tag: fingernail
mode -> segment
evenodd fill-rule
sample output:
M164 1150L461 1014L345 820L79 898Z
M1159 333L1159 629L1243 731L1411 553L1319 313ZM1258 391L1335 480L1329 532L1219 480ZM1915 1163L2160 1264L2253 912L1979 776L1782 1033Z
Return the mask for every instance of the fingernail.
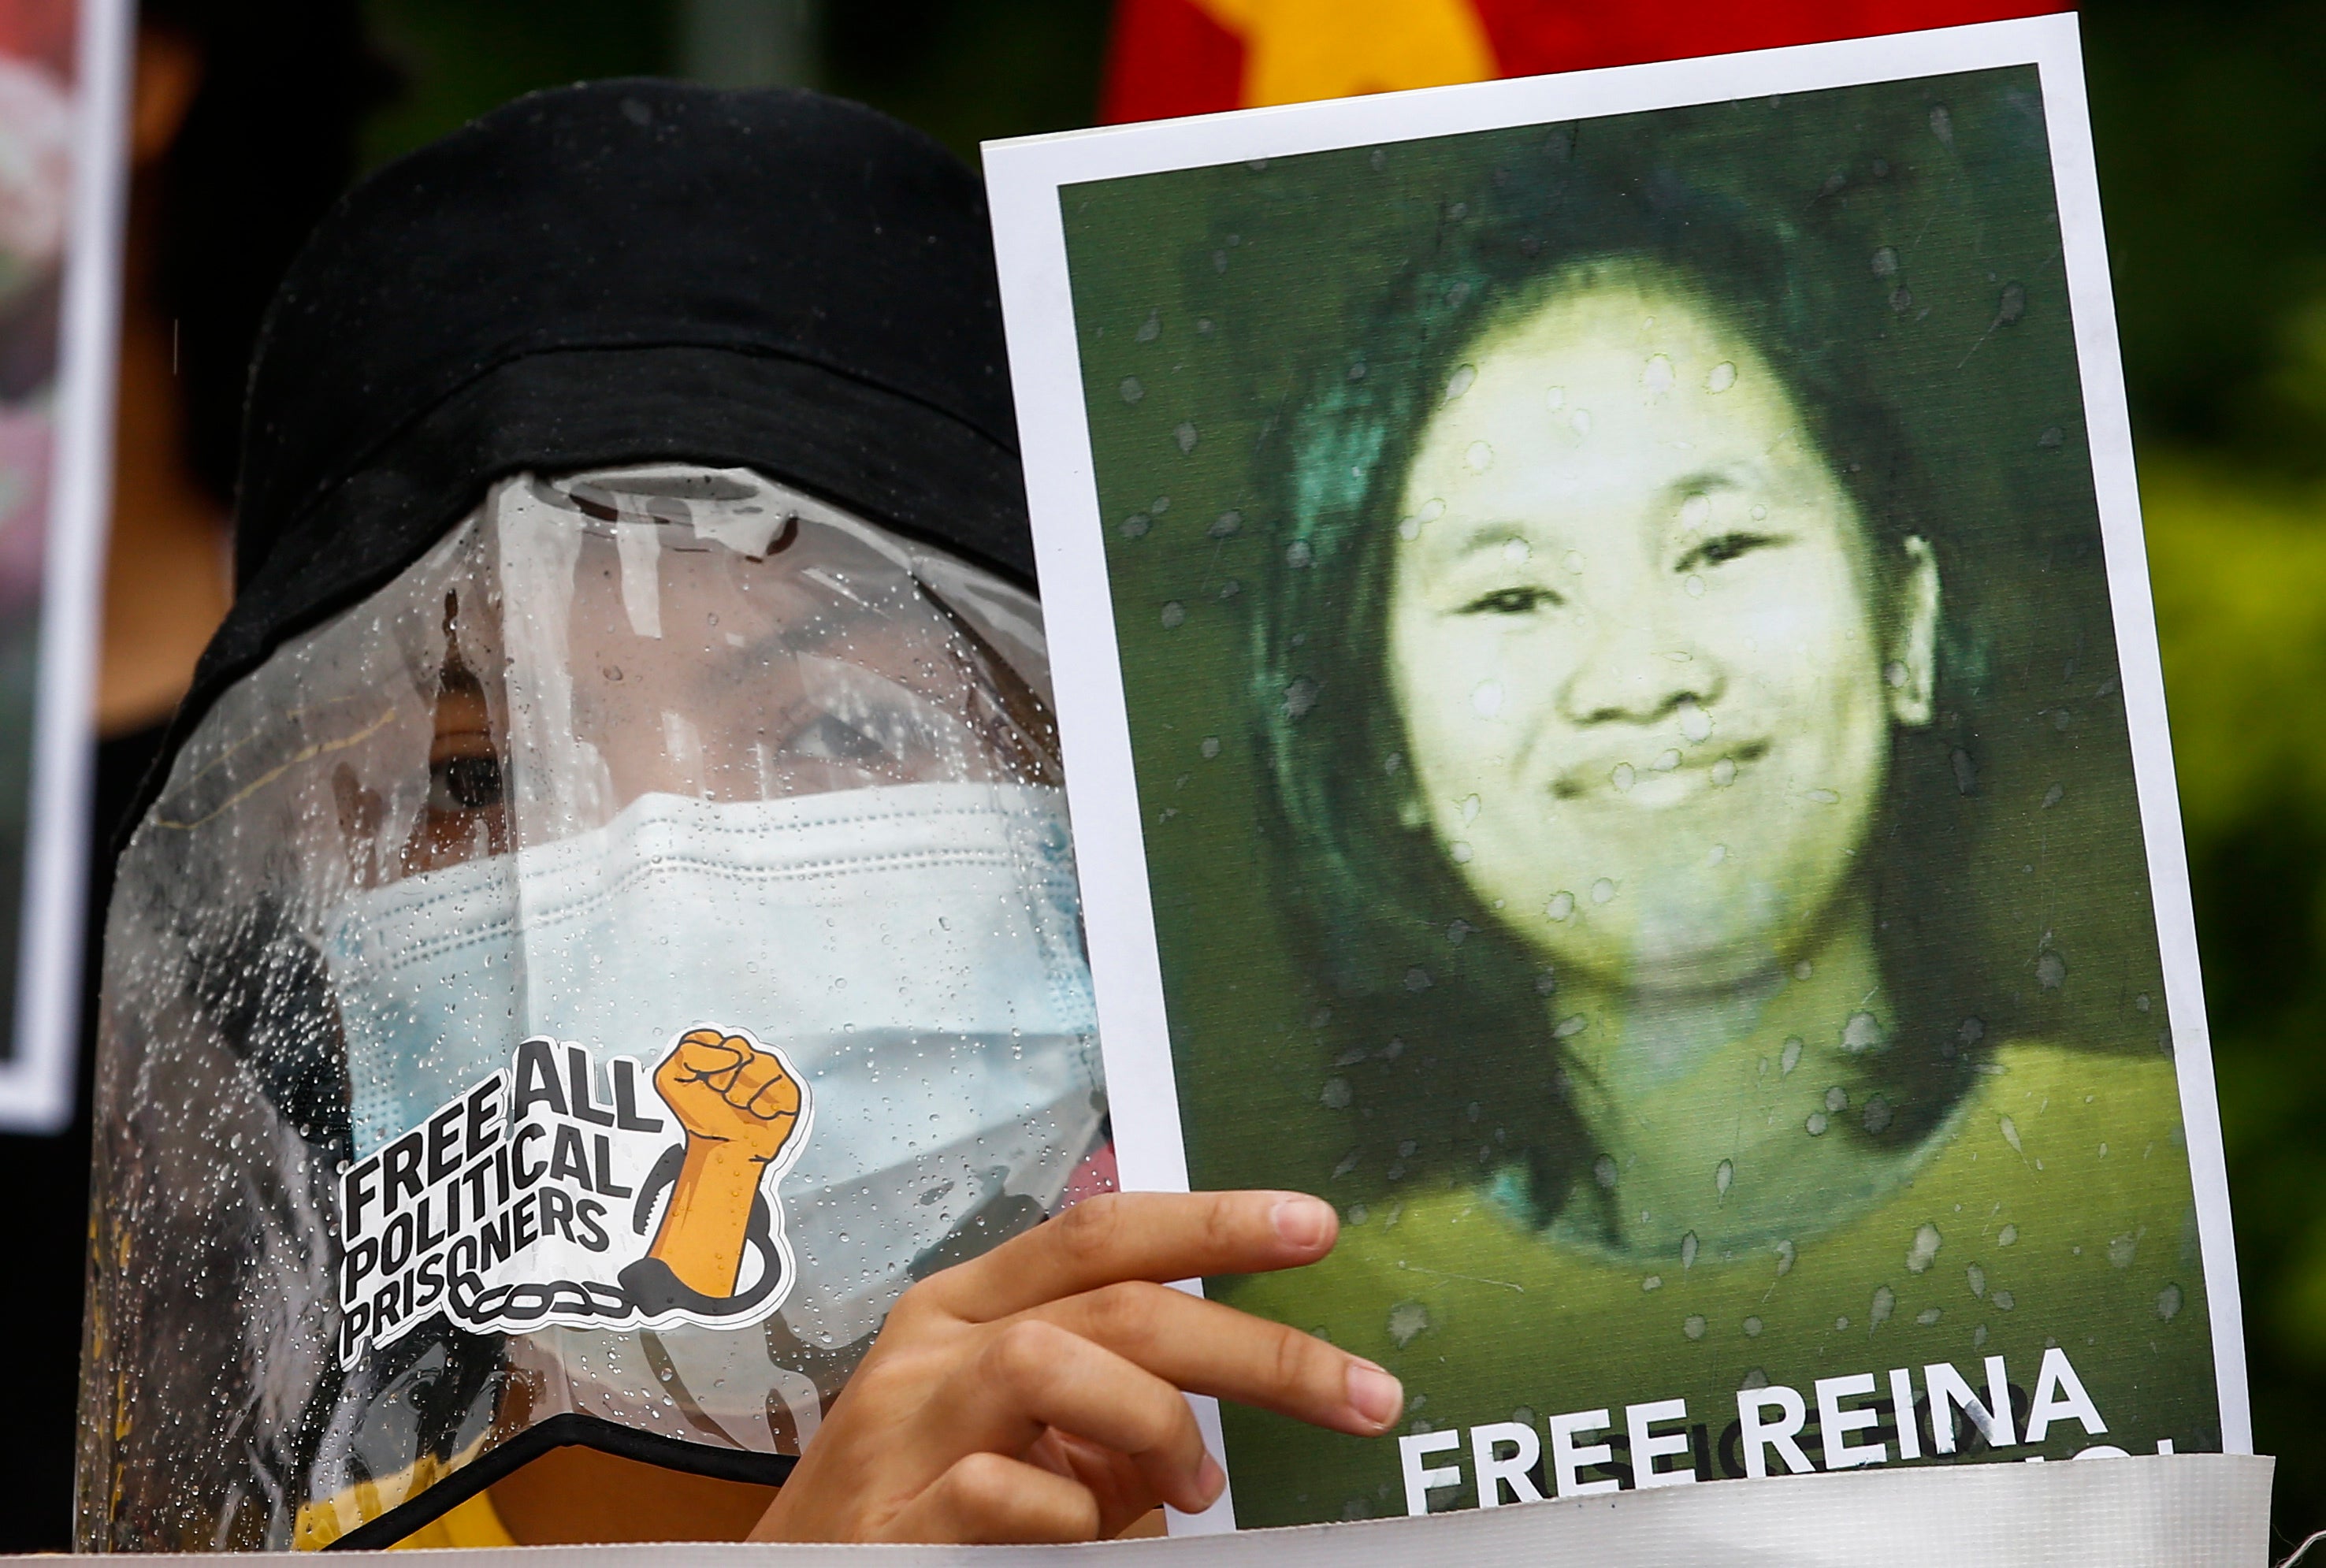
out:
M1203 1508L1207 1508L1216 1501L1225 1488L1226 1477L1217 1461L1206 1452L1196 1477L1196 1492Z
M1384 1369L1368 1361L1352 1359L1347 1374L1347 1393L1349 1406L1373 1426L1386 1428L1402 1413L1404 1404L1401 1382Z
M1330 1206L1313 1197L1297 1195L1279 1200L1271 1211L1271 1221L1276 1233L1288 1245L1306 1250L1321 1245L1332 1231L1335 1217Z

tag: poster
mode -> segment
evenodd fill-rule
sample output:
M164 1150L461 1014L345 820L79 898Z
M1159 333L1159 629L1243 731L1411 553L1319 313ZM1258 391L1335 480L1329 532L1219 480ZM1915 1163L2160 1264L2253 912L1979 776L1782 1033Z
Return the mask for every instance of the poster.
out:
M0 6L0 1131L53 1132L71 1118L74 1096L93 682L110 448L122 150L130 9L117 0L13 0Z
M1117 1146L1127 1187L1289 1187L1326 1196L1343 1216L1336 1253L1308 1271L1202 1287L1382 1363L1405 1382L1406 1421L1369 1443L1230 1406L1215 1413L1229 1498L1182 1529L1282 1525L1868 1466L2249 1449L2228 1202L2074 19L2048 19L1306 106L992 144L986 156Z

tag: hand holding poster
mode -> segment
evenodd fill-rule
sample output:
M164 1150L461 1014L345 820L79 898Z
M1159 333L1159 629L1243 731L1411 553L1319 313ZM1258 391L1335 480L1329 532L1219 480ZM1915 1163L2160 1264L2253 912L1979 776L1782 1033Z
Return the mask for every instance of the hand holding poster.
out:
M2048 20L1328 104L997 145L987 154L1118 1145L1127 1186L1300 1188L1341 1209L1341 1247L1311 1270L1206 1288L1385 1364L1410 1396L1400 1435L1369 1443L1223 1411L1234 1523L1284 1524L1871 1464L2248 1447L2227 1202L2072 20Z

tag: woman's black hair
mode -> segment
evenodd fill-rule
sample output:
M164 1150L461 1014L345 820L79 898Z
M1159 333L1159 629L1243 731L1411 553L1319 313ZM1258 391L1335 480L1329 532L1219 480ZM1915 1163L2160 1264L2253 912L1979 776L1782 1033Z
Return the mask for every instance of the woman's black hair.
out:
M1375 1194L1433 1170L1487 1178L1522 1171L1527 1210L1544 1221L1558 1212L1596 1152L1568 1101L1567 1067L1549 1025L1557 977L1510 934L1453 869L1429 830L1400 821L1409 793L1403 728L1381 676L1400 503L1416 447L1466 354L1487 334L1568 289L1636 281L1678 294L1743 336L1782 378L1863 521L1877 592L1900 580L1911 537L1929 543L1947 588L1939 654L1939 708L1944 710L1977 651L1968 644L1942 504L1866 363L1883 296L1849 286L1866 272L1797 218L1689 185L1669 172L1601 155L1587 172L1556 132L1531 159L1493 169L1439 209L1435 235L1359 330L1318 366L1271 455L1280 538L1254 639L1260 753L1270 780L1279 890L1320 994L1332 1062L1324 1102L1346 1111L1354 1138L1335 1174ZM1982 1034L1957 941L1931 925L1946 877L1935 863L1971 788L1945 735L1895 729L1889 794L1868 830L1881 849L1866 858L1895 1021L1889 1020L1884 1097L1847 1134L1895 1142L1928 1131L1968 1084L1968 1052Z
M247 375L261 319L273 294L310 230L355 180L363 120L394 94L400 79L371 45L359 0L142 0L140 24L176 33L200 51L201 76L193 100L159 171L157 283L160 307L175 323L177 366L186 418L187 457L195 473L224 503L232 501Z

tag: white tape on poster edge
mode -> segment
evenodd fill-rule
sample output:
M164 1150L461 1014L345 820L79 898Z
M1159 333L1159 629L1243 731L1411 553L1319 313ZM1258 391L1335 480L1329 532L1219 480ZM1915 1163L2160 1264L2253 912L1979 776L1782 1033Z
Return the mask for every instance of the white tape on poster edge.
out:
M1594 1568L1668 1568L1671 1564L1718 1563L1750 1568L2047 1568L2070 1563L2124 1568L2267 1568L2271 1459L2247 1456L2184 1455L2028 1464L2014 1461L1708 1483L1409 1518L1067 1546L882 1546L665 1544L461 1551L461 1561L476 1568L742 1568L772 1561L837 1568L944 1568L950 1564L1056 1568L1202 1561L1211 1568L1349 1568L1353 1564L1455 1563L1463 1568L1539 1568L1547 1563L1589 1563ZM249 1565L314 1563L312 1554L241 1555ZM138 1555L139 1563L217 1563L216 1556ZM56 1557L6 1557L0 1563L55 1563Z

